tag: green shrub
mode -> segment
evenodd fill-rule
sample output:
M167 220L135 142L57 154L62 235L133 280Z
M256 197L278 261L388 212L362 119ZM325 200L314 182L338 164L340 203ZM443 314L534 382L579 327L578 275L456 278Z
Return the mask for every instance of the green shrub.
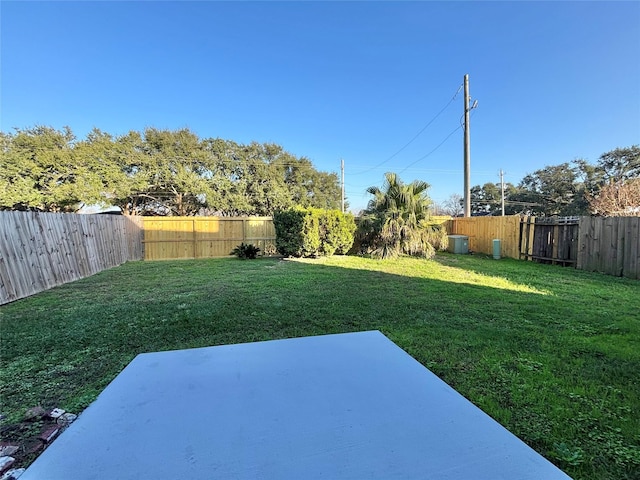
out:
M234 248L229 254L234 255L241 259L255 259L257 255L260 251L260 248L250 244L241 243L241 244Z
M278 252L285 256L306 257L314 257L320 255L331 255L335 253L344 254L350 249L354 239L354 233L356 228L353 216L336 210L306 209L297 208L275 213L273 218L276 234L276 245Z
M302 228L304 221L304 212L296 210L287 210L274 213L273 218L274 227L276 232L276 250L281 254L285 256L297 256L301 253L302 247Z
M329 256L335 253L342 254L346 254L350 249L353 244L356 227L353 215L343 213L338 210L318 210L319 220L321 244L321 252L325 255Z
M304 257L317 256L319 252L320 242L318 220L317 216L313 216L312 211L298 208L288 210L274 213L273 220L276 232L276 247L278 252L285 256Z
M338 232L336 236L337 243L336 254L347 254L354 242L356 227L354 215L347 213L337 212L339 213L338 220Z

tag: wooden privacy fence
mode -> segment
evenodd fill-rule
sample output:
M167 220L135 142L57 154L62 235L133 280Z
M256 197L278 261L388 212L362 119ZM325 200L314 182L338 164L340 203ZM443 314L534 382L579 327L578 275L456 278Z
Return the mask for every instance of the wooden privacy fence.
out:
M138 218L108 215L85 215L30 212L0 211L0 304L4 304L65 283L92 275L98 272L121 264L127 261L142 259L142 232Z
M577 264L578 269L600 272L618 276L624 276L629 278L640 279L640 217L580 217L580 229L578 241Z
M260 248L262 253L275 253L275 228L271 217L143 217L145 260L203 258L229 256L231 251L241 243L250 243Z
M469 235L469 248L473 251L492 255L492 239L501 239L501 256L574 267L582 270L593 271L636 279L640 279L640 217L592 217L588 216L567 218L547 217L541 218L513 216L509 217L478 217L456 218L447 221L445 225L449 234Z
M493 254L493 239L501 239L501 256L519 259L519 238L520 216L505 216L503 217L474 217L454 218L449 220L445 223L448 234L465 235L469 237L469 248L471 251L489 254Z

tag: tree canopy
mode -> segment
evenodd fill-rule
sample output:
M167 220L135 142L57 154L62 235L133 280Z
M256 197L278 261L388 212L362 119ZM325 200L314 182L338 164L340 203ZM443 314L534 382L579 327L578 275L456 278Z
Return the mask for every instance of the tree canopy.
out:
M505 214L521 213L540 216L575 216L592 214L597 215L640 215L640 182L640 147L635 145L627 148L617 148L601 155L595 166L581 159L545 167L527 175L517 185L505 184ZM471 188L472 215L499 215L501 210L501 197L500 184L488 183L482 186L478 185Z
M276 144L255 142L245 145L218 138L201 139L188 129L170 130L147 128L142 133L135 131L115 137L96 128L79 141L68 127L60 131L49 127L38 126L9 133L0 133L0 151L2 168L0 172L0 209L52 211L75 211L83 205L98 203L120 207L125 214L154 215L271 215L276 211L296 206L322 208L341 208L341 191L337 174L317 171L309 159L292 155Z
M477 185L471 188L470 192L471 204L471 214L480 216L485 215L489 215L494 216L501 215L502 211L502 200L501 185L489 182L481 186ZM515 196L516 191L516 187L510 183L505 183L505 199ZM512 202L505 202L505 214L509 215L517 213L517 206ZM460 206L460 213L462 212Z

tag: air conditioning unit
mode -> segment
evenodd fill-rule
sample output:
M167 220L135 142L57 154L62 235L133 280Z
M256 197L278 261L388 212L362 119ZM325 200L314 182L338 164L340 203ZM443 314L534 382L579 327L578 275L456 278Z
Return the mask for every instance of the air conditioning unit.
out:
M448 251L455 254L469 254L469 237L464 235L448 235Z

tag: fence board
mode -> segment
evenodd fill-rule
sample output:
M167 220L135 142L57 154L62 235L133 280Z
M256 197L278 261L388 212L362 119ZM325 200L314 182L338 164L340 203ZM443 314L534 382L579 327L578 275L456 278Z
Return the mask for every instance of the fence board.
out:
M145 255L145 260L182 259L193 258L208 258L229 256L231 251L241 243L251 243L260 248L263 253L271 245L275 245L275 228L271 217L142 217L144 233Z
M586 243L587 237L592 237L593 227L594 229L592 221L594 217L582 217L580 221L579 234L579 240L577 264L577 269L589 270L593 270L591 267L591 258L587 254L587 248Z
M625 226L624 222L616 222L616 239L615 252L615 269L611 274L618 276L622 276L624 269L624 257L625 253L624 251L625 241L624 243L625 235Z
M110 215L88 215L0 211L0 304L7 303L64 283L88 276L131 260L139 260L143 258L141 224L136 218Z
M640 279L640 217L627 217L625 222L627 225L625 231L625 244L629 249L625 248L625 265L622 272L625 277Z
M519 251L519 259L523 259L531 261L533 260L533 243L534 233L535 217L528 216L528 217L522 219L520 223L520 238L519 242L520 246Z
M612 230L614 218L608 217L603 219L602 226L602 236L601 247L603 254L600 258L601 262L600 267L600 271L606 271L607 269L614 268L616 262L615 257L616 251L613 242L613 234Z

